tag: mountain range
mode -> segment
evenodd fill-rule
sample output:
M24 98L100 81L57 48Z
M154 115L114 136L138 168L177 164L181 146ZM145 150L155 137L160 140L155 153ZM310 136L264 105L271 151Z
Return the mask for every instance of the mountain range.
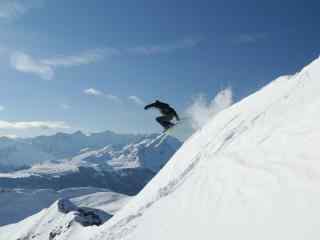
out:
M119 150L127 145L137 143L142 141L145 139L157 138L158 134L119 134L109 131L87 135L86 135L79 131L71 134L63 133L59 133L49 136L40 136L32 138L16 138L16 139L5 137L0 137L0 172L6 172L28 167L37 164L50 161L60 160L66 158L71 158L79 154L85 150L97 150L107 146L112 146L113 149ZM173 148L179 145L179 141L170 140Z
M2 164L8 168L13 165L21 167L30 164L24 169L0 173L0 187L5 188L30 188L34 189L43 188L49 188L57 190L73 187L85 187L87 186L105 188L118 192L131 195L139 192L142 188L162 167L170 158L181 145L180 141L172 137L168 137L159 145L162 135L153 134L147 135L120 135L109 132L87 136L79 132L72 134L57 134L53 136L39 137L28 139L10 139L2 138L0 151L0 155L6 153L7 158L2 158ZM52 157L41 159L43 155ZM67 147L63 147L62 141ZM69 151L68 147L73 148ZM11 151L7 151L10 147Z

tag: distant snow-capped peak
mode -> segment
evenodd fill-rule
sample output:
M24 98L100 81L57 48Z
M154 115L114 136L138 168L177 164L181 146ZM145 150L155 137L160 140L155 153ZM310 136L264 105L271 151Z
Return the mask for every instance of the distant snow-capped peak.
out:
M118 134L108 131L86 135L79 131L72 134L60 133L50 136L41 136L33 138L19 139L0 138L0 172L11 169L34 165L35 164L42 164L49 161L57 161L61 162L61 159L68 159L72 158L79 159L89 155L93 158L95 154L96 161L99 158L106 158L107 154L112 155L114 154L118 156L123 149L131 145L147 143L158 136L155 134L144 135L124 134ZM175 150L182 144L177 140L171 140L167 142L171 142L170 146Z

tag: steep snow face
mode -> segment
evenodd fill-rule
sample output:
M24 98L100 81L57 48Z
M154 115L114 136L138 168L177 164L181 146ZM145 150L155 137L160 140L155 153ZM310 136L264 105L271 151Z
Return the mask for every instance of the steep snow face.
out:
M115 239L141 240L186 239L245 239L250 240L263 239L318 240L320 235L319 215L320 211L320 152L318 148L320 137L320 59L317 59L295 76L280 77L259 91L220 113L187 141L153 180L123 209L99 229L99 233L93 232L90 239L110 240Z

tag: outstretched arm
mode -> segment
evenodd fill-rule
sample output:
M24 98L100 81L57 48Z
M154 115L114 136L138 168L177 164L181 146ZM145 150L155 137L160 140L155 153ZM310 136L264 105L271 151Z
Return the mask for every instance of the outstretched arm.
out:
M150 108L155 107L155 103L151 103L151 104L145 106L144 109L146 110Z

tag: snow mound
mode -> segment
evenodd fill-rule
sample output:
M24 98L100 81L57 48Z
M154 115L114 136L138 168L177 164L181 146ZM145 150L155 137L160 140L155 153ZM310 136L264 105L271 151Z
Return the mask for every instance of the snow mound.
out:
M67 198L71 198L71 200L76 206L94 208L99 209L113 215L117 211L131 198L126 195L113 192L106 189L89 187L85 187L81 188L70 188L57 191L50 189L0 189L0 226L20 221L25 218L32 215L49 206L59 199Z
M112 192L105 192L102 191L94 193L85 195L79 197L73 198L71 200L76 206L83 207L87 207L92 208L99 209L113 215L123 207L132 197L123 194Z
M1 239L49 239L49 240L58 239L69 234L74 231L78 231L83 227L100 225L110 217L108 214L98 210L78 208L65 198L56 202L48 209L46 209L35 215L17 224L9 225L0 229L0 233Z
M51 240L56 239L67 239L69 235L77 235L77 239L81 239L79 234L83 228L90 228L91 231L111 218L113 214L121 208L128 201L122 194L101 192L99 193L91 194L72 199L63 198L53 203L51 207L40 212L18 223L0 227L0 239L13 240L20 239L29 240L40 240L47 239ZM91 204L98 205L98 208L93 208L85 203L88 199L92 199Z
M75 216L74 221L75 221L79 223L83 226L90 226L94 225L98 226L100 225L109 219L112 215L98 209L79 207L78 207L69 200L67 199L62 199L57 201L58 211L67 214L73 211Z
M184 144L152 181L125 207L99 229L99 233L93 232L90 239L112 240L117 239L135 240L192 239L255 239L285 239L296 240L300 239L317 240L320 236L319 216L320 212L320 153L318 149L320 135L320 59L318 59L293 76L280 77L259 91L218 114Z

